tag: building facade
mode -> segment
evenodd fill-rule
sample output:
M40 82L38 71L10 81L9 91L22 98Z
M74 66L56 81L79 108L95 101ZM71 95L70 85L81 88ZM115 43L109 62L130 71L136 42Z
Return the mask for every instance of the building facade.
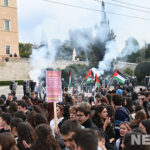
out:
M0 0L0 59L8 57L19 57L19 51L18 34L18 27L17 10L17 0Z

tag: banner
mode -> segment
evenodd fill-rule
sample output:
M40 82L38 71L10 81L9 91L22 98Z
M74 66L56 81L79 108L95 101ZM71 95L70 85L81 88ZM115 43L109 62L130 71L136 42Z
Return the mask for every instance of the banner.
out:
M46 71L46 88L47 98L47 102L57 102L61 99L62 95L61 79L61 72L59 71Z

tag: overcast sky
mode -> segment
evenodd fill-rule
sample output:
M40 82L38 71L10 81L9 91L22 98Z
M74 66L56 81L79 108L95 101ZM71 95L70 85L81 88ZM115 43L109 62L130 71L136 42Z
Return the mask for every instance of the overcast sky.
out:
M27 42L40 44L39 43L41 40L43 33L47 36L48 39L59 39L63 41L68 38L68 31L71 29L93 28L97 24L100 22L101 16L101 12L96 11L92 11L76 8L60 5L55 4L42 0L18 0L18 11L19 33L19 42ZM150 13L150 9L136 7L115 2L115 0L105 0L105 2L109 2L115 4L121 5L138 9L149 12L149 13L136 11L131 9L123 8L107 4L105 4L105 11L110 12L145 18L149 18L149 20L144 20L126 17L111 14L107 14L107 18L108 18L110 22L110 26L114 31L116 35L116 40L119 51L124 47L125 42L129 37L133 37L137 39L141 47L144 45L144 42L150 42ZM52 1L64 3L74 5L101 10L101 3L93 0L52 0ZM150 8L150 0L119 0L123 2L128 2L137 5Z

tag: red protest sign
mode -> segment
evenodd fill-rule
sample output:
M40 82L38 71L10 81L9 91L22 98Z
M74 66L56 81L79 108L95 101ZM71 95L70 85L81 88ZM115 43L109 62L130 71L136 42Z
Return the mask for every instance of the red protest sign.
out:
M47 102L58 102L58 101L60 98L62 93L61 90L61 72L59 71L46 71L46 88L47 98Z

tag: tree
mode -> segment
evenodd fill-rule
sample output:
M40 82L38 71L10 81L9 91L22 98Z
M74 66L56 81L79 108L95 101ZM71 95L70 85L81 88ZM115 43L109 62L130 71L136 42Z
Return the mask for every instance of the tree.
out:
M146 77L144 76L150 76L150 68L149 70L150 66L150 62L141 62L143 63L139 63L136 67L134 73L140 83L144 78Z
M145 51L145 56L146 60L148 58L150 58L150 45L149 43Z
M29 43L19 43L19 51L20 57L29 58L30 54L31 56L33 45Z
M123 70L123 73L129 75L129 76L133 76L134 75L134 71L130 68L127 68Z

